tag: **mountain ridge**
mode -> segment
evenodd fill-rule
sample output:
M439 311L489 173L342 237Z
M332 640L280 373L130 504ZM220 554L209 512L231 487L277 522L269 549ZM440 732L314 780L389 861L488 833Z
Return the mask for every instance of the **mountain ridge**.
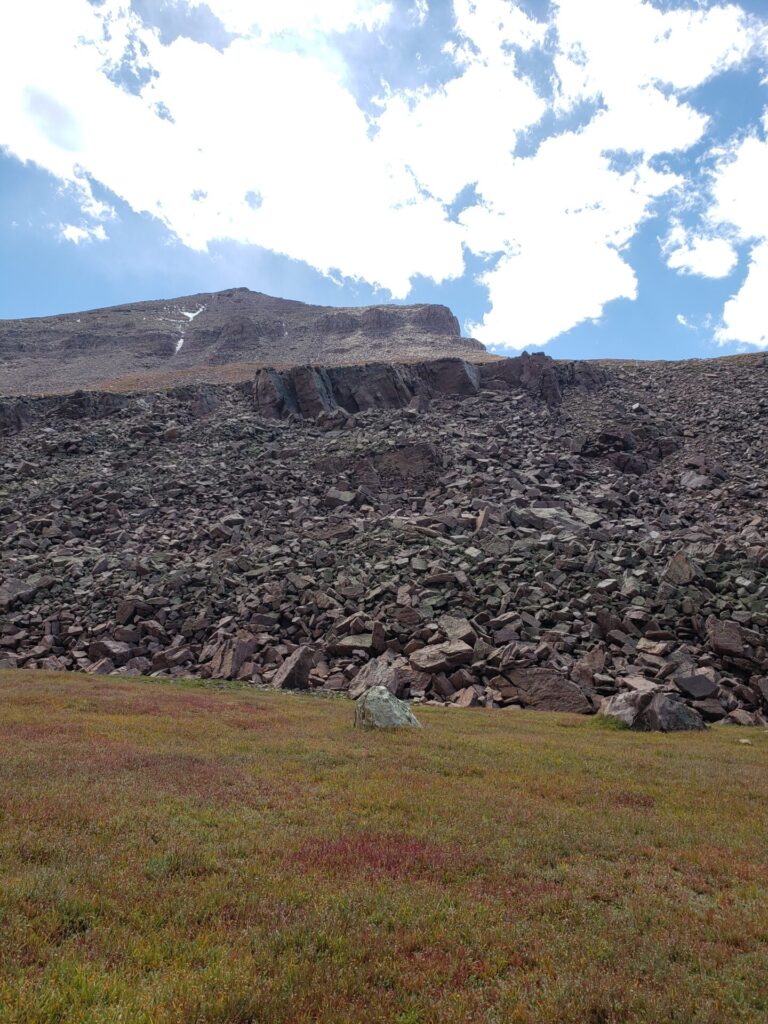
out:
M452 356L480 359L491 358L479 341L462 337L459 322L448 307L430 303L349 307L319 306L271 296L242 287L164 299L123 304L48 317L0 320L0 393L6 395L63 392L92 387L115 388L124 378L134 378L140 387L144 379L170 378L169 383L189 375L221 377L221 369L243 364L243 373L229 373L230 379L245 379L257 366L340 365L369 362L410 362Z

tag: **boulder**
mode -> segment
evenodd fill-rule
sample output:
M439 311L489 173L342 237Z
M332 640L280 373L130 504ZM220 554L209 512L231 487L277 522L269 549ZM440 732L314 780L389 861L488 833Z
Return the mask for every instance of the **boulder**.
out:
M407 704L397 698L384 686L375 686L364 693L356 702L354 723L355 727L362 728L386 729L393 728L422 728L421 724L416 718Z
M674 676L674 682L678 689L686 696L696 701L704 700L715 695L718 689L717 683L709 674L693 672Z
M476 707L480 705L480 701L476 690L474 686L468 686L456 692L451 699L454 706L464 708Z
M707 622L707 632L710 645L717 654L727 657L744 657L744 645L740 626L735 622L711 617Z
M696 578L696 570L693 564L683 551L678 551L670 560L665 570L664 576L674 585L688 585Z
M694 709L682 701L664 693L658 693L653 695L648 705L643 710L633 724L633 728L641 730L669 732L676 731L692 731L705 729L705 724L701 715Z
M477 635L470 622L466 618L449 615L442 615L438 621L438 625L449 641L460 641L467 644L473 645L477 639Z
M217 649L211 662L211 678L228 679L237 679L244 664L250 660L256 649L256 640L253 636L242 635L223 644ZM179 663L177 655L175 660L171 658L165 658L169 666Z
M130 644L121 641L111 640L101 640L92 642L88 649L88 655L91 661L96 662L107 657L116 666L124 665L133 655L133 649Z
M450 640L443 643L430 645L412 653L410 659L412 667L423 672L433 673L449 671L462 665L471 663L473 659L473 649L461 640Z
M604 700L599 710L600 715L615 719L629 727L633 727L639 715L643 709L651 701L651 694L639 691L619 693Z
M581 714L593 714L595 709L592 703L579 685L556 672L543 668L520 668L506 673L510 682L521 694L524 706L537 710L569 712Z
M383 687L396 696L401 697L404 690L404 680L398 674L393 664L393 657L387 653L370 661L359 670L349 686L349 696L356 699L363 695L366 691L377 686Z
M296 649L280 666L272 679L272 686L278 689L307 689L309 685L309 674L313 659L313 651L310 646L304 645Z

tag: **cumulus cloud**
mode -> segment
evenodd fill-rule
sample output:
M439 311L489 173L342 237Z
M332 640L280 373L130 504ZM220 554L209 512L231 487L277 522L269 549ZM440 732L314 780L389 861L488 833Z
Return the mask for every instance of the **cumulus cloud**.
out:
M593 135L603 132L600 116L591 130L565 133L542 143L534 159L511 158L485 175L479 186L485 202L464 212L461 217L471 249L489 255L503 250L504 257L482 277L488 289L492 308L472 330L480 340L499 343L514 348L541 345L582 321L599 318L606 303L619 298L634 299L637 288L635 273L621 254L656 197L672 188L679 180L673 175L656 172L644 165L622 174L615 171Z
M554 107L565 115L587 102L594 106L588 124L544 140L533 156L503 160L483 169L476 189L483 202L463 215L468 248L485 253L503 252L501 260L483 276L492 308L472 330L482 341L516 348L542 344L582 322L599 317L608 301L635 298L638 282L623 253L643 221L653 213L657 199L684 185L679 175L654 169L654 157L691 148L705 134L708 118L670 91L692 87L742 59L751 46L742 11L735 7L705 11L663 11L639 0L572 0L558 5L550 26L558 38L554 64L558 79ZM615 156L628 157L629 169L618 167Z
M768 241L763 241L752 250L747 277L739 291L725 303L722 323L715 334L720 343L737 342L761 348L768 348Z
M733 232L739 240L751 246L747 274L741 287L725 304L721 323L714 336L721 344L737 342L762 348L768 347L768 205L764 200L764 184L768 177L768 110L763 119L763 130L734 141L721 155L714 172L709 205L705 214L707 222L723 232Z
M668 266L683 273L691 274L712 278L720 278L729 276L738 264L738 255L732 243L725 237L707 237L685 229L679 221L673 221L672 228L662 244L662 251L666 254Z
M719 162L712 190L712 203L707 215L712 222L732 227L743 241L752 243L747 274L742 286L725 304L722 322L715 335L720 343L739 342L761 348L768 348L768 205L764 201L765 182L768 178L768 139L754 134L734 143ZM768 112L764 120L764 133L768 126Z
M70 224L61 224L59 227L59 237L76 245L79 245L86 242L99 241L106 241L108 236L102 224L94 227L86 226L78 226Z
M461 237L437 201L421 195L407 167L384 160L370 140L367 119L336 72L317 57L265 42L261 34L235 39L223 52L182 37L165 46L120 0L93 7L84 0L32 0L19 7L16 37L0 37L0 85L5 100L0 111L0 139L19 158L33 161L73 184L93 177L138 210L159 218L188 246L200 250L217 237L258 245L306 262L326 272L333 270L386 287L395 297L406 296L413 276L419 272L440 281L463 272ZM384 16L383 5L352 1L325 5L310 21L319 28L369 27ZM296 26L308 5L269 5L231 4L214 7L234 28L238 17L264 11L265 36ZM138 95L123 89L104 74L130 46L150 64L154 73ZM27 97L32 87L46 118L30 116ZM55 123L67 124L67 145L50 126L49 110L55 110ZM170 112L170 118L156 116L159 102ZM247 199L256 192L262 199L257 206Z
M452 0L453 26L443 52L451 72L414 90L383 82L378 96L359 103L337 38L353 31L384 52L397 0L283 0L280 4L242 0L204 0L229 35L218 48L180 34L169 42L136 14L128 0L17 0L12 30L0 34L0 147L51 172L79 197L84 223L61 227L74 244L97 238L114 210L93 196L98 182L132 208L161 220L185 245L200 251L219 238L257 245L306 263L330 276L360 279L405 299L416 275L442 282L464 274L466 252L487 259L488 311L472 329L486 343L517 348L540 345L586 320L599 318L608 302L636 297L638 285L628 254L628 245L664 196L685 194L688 179L658 161L665 154L683 153L706 137L710 119L692 104L687 91L746 59L760 32L735 3L681 8L655 5L645 0L552 0L546 17L534 18L514 0ZM763 261L759 247L768 234L753 208L766 173L765 143L756 136L731 147L718 165L707 224L664 243L669 265L687 273L723 276L734 268L733 240L751 239L754 247L744 301L734 296L721 330L746 333L740 309L753 308ZM408 5L413 30L423 31L431 7L426 0ZM178 7L199 8L203 0L175 0Z

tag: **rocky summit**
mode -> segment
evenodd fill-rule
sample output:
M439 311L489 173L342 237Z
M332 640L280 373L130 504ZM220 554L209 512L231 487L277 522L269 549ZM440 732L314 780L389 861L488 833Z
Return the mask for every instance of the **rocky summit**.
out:
M340 365L373 361L416 361L456 355L481 361L490 358L481 343L461 336L458 320L446 306L426 304L405 306L387 305L355 308L323 307L272 297L242 287L214 293L202 293L175 299L136 303L58 316L0 321L0 395L33 394L69 391L90 387L124 392L201 381L237 381L251 379L255 366Z
M325 691L359 697L380 686L399 699L456 707L549 709L589 714L600 709L637 728L689 729L712 723L765 724L768 720L768 361L761 355L672 363L561 363L541 355L476 364L451 357L417 363L263 368L235 384L202 384L130 394L84 391L56 396L6 399L0 405L0 666L143 675L228 678L285 689Z

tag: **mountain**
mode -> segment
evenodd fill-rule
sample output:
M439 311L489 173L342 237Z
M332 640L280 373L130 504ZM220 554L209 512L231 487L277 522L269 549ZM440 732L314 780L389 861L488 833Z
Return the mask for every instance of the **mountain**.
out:
M205 380L231 382L251 378L257 366L346 365L375 361L408 362L455 355L479 361L491 358L479 342L462 337L458 321L446 306L426 304L339 308L310 305L238 288L165 300L142 302L58 316L16 320L0 320L0 395L64 392L85 388L131 390Z

